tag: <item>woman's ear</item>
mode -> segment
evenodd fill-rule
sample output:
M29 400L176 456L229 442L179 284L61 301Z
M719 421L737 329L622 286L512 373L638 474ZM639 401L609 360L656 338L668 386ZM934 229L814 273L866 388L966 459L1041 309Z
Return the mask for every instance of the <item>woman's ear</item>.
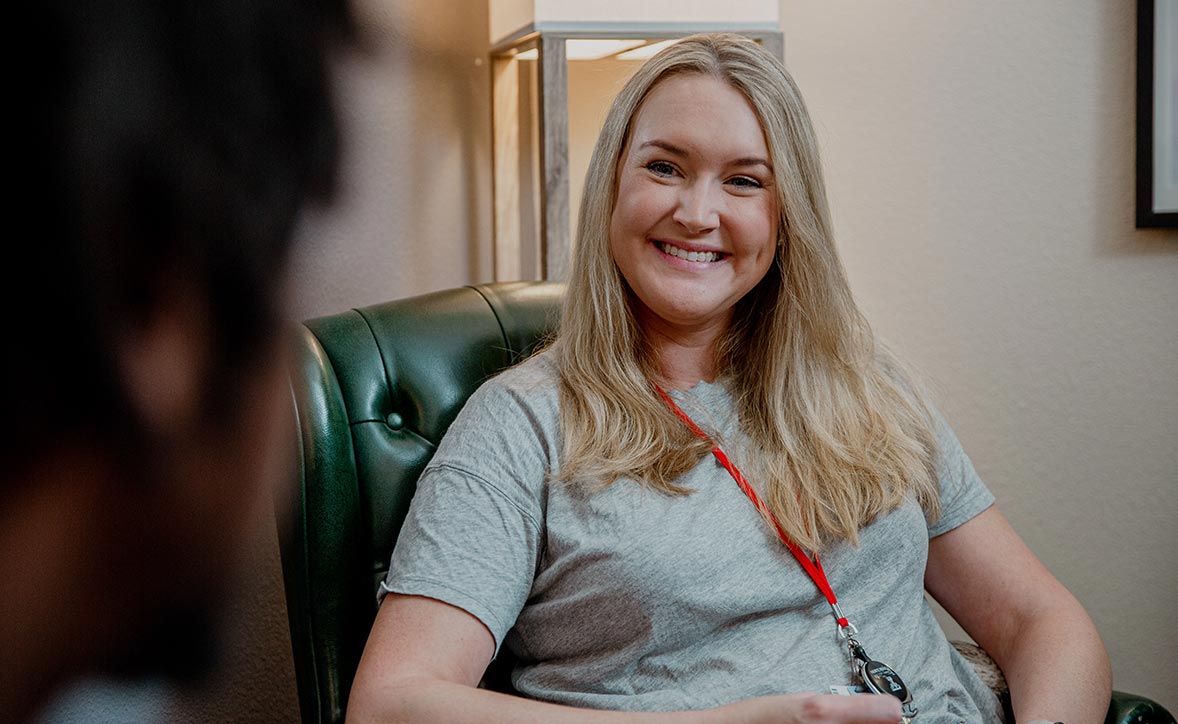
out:
M144 432L152 437L182 433L200 420L212 340L207 302L191 285L174 279L160 286L162 290L146 313L121 330L117 342L117 363L127 401L138 417Z

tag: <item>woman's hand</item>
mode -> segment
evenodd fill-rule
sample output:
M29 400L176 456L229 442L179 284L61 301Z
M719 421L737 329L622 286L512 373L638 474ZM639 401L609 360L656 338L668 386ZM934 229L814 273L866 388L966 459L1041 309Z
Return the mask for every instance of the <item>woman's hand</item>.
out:
M847 696L804 694L759 697L738 702L713 710L723 721L753 724L895 724L901 721L901 705L898 699L889 695L870 694Z

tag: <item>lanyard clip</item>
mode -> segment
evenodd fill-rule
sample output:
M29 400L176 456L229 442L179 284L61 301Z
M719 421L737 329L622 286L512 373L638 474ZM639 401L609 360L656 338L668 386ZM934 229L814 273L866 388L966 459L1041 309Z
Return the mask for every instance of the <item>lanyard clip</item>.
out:
M839 635L847 642L857 644L856 637L859 632L856 626L848 620L841 610L840 605L836 602L831 604L838 626Z
M838 630L841 638L853 647L859 645L857 638L858 630L853 623L848 622L846 625L840 625Z
M857 673L856 661L869 662L870 660L857 638L858 628L844 616L837 602L830 604L838 623L839 636L846 642L852 670L853 673Z

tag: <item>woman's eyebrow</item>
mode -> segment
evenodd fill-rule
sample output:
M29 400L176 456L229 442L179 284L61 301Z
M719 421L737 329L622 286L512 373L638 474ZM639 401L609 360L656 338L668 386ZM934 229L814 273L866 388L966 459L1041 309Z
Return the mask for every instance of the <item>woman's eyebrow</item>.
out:
M732 166L754 166L758 165L763 166L772 171L772 165L765 159L757 157L747 157L733 160L728 164Z
M687 150L677 146L669 142L657 139L653 139L640 144L639 149L644 149L648 147L655 147L660 148L666 151L689 159L691 155Z

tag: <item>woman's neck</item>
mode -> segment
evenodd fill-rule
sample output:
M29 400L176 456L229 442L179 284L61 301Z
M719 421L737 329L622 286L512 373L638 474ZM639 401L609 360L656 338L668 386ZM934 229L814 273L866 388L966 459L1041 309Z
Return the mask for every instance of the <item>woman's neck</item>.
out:
M718 373L716 362L716 347L724 328L708 328L692 330L673 330L661 325L645 325L646 340L659 363L662 373L659 383L674 389L687 389L702 381L713 382Z
M662 381L665 385L675 389L687 389L702 381L712 382L715 377L714 363L702 363L674 355L663 354L660 358L663 372Z

